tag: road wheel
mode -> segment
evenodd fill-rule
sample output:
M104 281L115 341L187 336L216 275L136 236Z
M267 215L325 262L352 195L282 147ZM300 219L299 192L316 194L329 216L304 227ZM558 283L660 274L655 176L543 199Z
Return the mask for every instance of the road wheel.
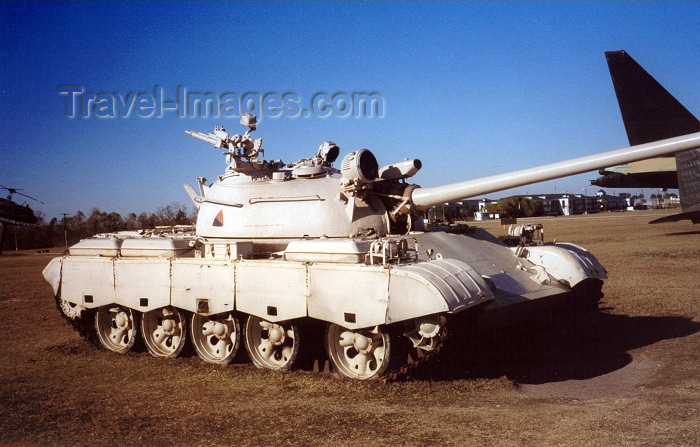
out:
M332 323L327 326L325 340L328 357L335 371L340 375L344 377L363 380L380 378L389 368L393 341L390 333L380 326L374 328L354 330L347 329Z
M195 313L192 316L190 324L192 345L200 358L206 362L225 365L230 363L237 354L240 342L241 332L239 320L231 313L208 316L203 316Z
M256 367L287 371L291 369L297 357L299 349L299 329L297 324L288 321L273 323L252 315L247 318L245 330L245 345L250 358Z
M146 312L142 315L141 328L142 337L145 345L150 354L156 357L161 357L174 358L178 356L184 347L186 340L186 322L183 312L173 307L165 307Z
M129 308L117 305L108 305L98 308L95 314L95 330L99 341L102 346L111 351L121 354L128 352L133 348L138 334L138 313Z

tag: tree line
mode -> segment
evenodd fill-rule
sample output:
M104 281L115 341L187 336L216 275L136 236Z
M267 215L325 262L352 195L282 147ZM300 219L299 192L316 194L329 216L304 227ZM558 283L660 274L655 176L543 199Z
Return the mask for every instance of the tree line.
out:
M151 213L142 212L138 215L132 211L124 217L115 212L107 212L94 208L88 216L79 210L75 215L59 218L53 218L47 222L41 212L36 213L38 220L37 224L29 226L6 226L3 241L2 250L27 249L41 249L55 247L71 246L81 240L97 234L128 230L139 230L152 229L158 226L195 225L197 212L196 207L189 208L180 204L174 203L160 208Z
M487 206L487 211L490 213L497 213L503 216L518 218L531 217L538 217L544 215L544 206L541 201L525 197L513 197L511 198L502 199L495 203Z

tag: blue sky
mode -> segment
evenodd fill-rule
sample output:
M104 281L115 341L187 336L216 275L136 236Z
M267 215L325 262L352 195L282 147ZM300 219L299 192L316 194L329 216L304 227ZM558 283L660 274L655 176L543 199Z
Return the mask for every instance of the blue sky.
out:
M700 115L700 34L700 2L313 2L81 3L0 2L0 184L18 188L46 204L31 204L48 218L81 211L151 212L172 202L191 205L181 183L194 183L198 175L213 179L225 168L220 152L184 134L185 130L211 131L216 124L224 124L230 132L240 132L237 117L181 116L173 110L144 109L102 118L114 105L70 118L69 89L102 94L128 104L136 98L161 97L174 103L180 91L257 97L289 95L308 111L319 93L338 98L356 93L376 93L383 101L383 116L299 116L260 114L257 136L264 139L265 157L290 162L313 155L323 140L335 140L343 154L361 148L371 148L381 165L409 158L421 158L424 168L413 180L426 187L499 173L626 146L626 138L603 52L624 48L692 112ZM594 192L587 180L597 177L596 172L519 188L515 193Z

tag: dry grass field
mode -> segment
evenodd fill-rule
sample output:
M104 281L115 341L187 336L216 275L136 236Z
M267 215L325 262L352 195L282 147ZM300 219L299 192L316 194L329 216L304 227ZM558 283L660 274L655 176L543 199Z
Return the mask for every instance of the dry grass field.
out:
M578 243L593 252L609 271L600 312L542 318L530 314L509 325L484 325L462 348L416 379L399 383L355 382L304 370L283 374L257 369L245 362L225 367L208 365L191 355L172 360L154 359L144 352L118 355L91 347L66 325L55 308L51 289L40 274L50 255L5 253L0 260L0 446L154 446L159 445L206 446L222 445L455 446L569 445L574 446L700 446L700 226L686 222L648 226L652 211L563 218L543 218L546 239ZM482 223L496 234L504 234L498 223Z

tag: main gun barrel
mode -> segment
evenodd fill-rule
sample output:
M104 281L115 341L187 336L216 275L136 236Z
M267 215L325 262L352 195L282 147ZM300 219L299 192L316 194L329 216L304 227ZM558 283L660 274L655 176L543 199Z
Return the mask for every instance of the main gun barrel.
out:
M527 169L441 186L425 188L415 188L411 195L414 210L425 211L431 207L439 204L482 195L529 184L597 170L602 168L684 151L700 147L700 132L694 133L658 141L629 147Z

